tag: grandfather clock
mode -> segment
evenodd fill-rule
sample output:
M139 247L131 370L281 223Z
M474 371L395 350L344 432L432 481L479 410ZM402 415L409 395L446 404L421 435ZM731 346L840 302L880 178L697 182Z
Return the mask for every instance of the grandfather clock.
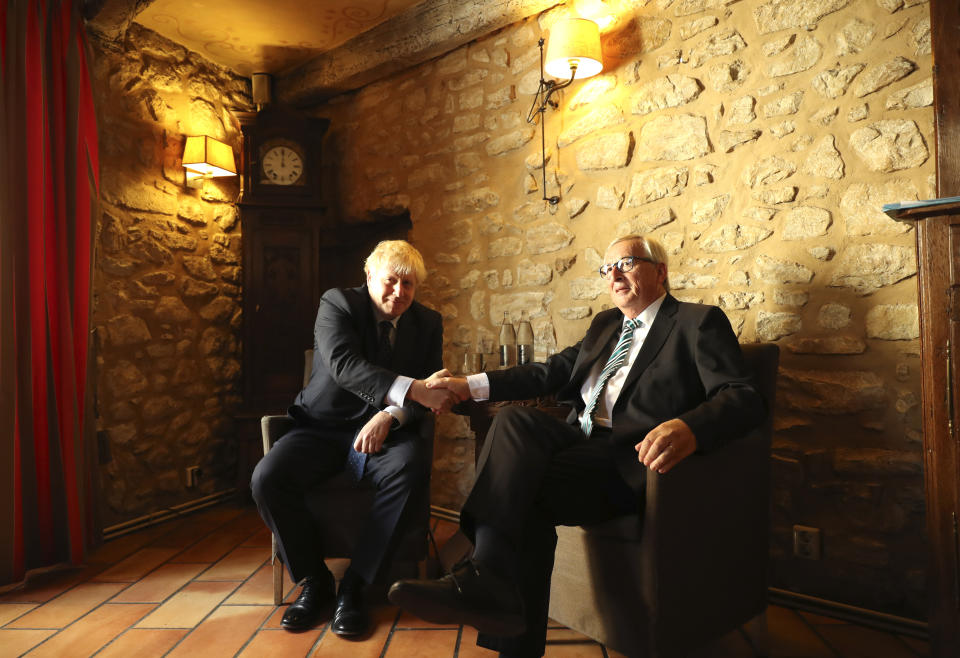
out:
M329 120L312 118L281 107L269 106L259 112L242 116L244 175L239 209L243 231L243 393L245 412L256 414L282 412L300 388L304 349L311 347L313 319L322 291L318 268L320 234L325 215L321 170L322 142Z
M322 227L327 222L322 183L322 142L330 120L312 118L281 107L269 106L257 113L239 113L242 135L243 186L239 206L243 235L243 283L242 362L243 409L236 419L239 443L237 488L245 491L254 465L261 455L258 421L263 414L283 413L301 387L304 350L312 346L313 319L324 286L318 266Z

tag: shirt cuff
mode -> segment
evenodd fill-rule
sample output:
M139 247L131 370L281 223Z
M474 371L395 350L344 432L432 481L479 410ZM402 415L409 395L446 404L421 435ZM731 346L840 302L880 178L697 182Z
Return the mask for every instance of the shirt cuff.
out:
M489 399L489 379L486 373L471 374L466 377L472 398L476 401L484 401Z
M396 378L387 393L383 401L384 405L388 407L391 406L399 407L403 406L408 391L414 380L409 377L400 375Z
M409 418L409 412L404 408L393 405L389 405L382 410L393 416L395 423L391 429L394 429L403 426Z

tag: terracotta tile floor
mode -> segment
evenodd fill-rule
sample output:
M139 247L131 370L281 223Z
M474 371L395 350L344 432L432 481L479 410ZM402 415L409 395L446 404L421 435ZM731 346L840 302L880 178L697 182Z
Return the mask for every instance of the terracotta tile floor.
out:
M358 640L346 641L330 633L325 625L306 633L289 633L279 628L284 606L273 606L269 557L270 537L251 506L226 504L110 541L91 556L86 567L66 573L52 574L26 588L0 595L0 658L23 655L68 658L97 655L121 658L164 656L245 656L380 658L429 657L479 658L495 655L476 646L476 631L469 627L440 626L426 623L384 603L374 607L372 632ZM767 616L772 658L917 658L928 654L926 642L890 634L816 615L771 605ZM548 632L547 658L619 657L618 654L569 629L553 624ZM749 658L755 655L749 632L740 629L690 658ZM435 534L441 544L456 531L454 523L435 520ZM341 573L347 564L342 560L331 560L331 569Z

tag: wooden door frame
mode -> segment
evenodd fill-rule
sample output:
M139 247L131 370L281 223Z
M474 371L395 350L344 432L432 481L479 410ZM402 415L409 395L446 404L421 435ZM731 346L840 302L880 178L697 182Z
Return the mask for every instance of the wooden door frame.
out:
M949 245L950 217L929 217L917 224L917 240L920 269L919 283L923 364L924 452L927 530L929 539L928 587L930 594L930 623L931 657L938 658L957 656L960 649L960 560L958 553L958 509L960 497L956 436L960 430L952 418L957 397L957 367L960 344L950 346L951 322L960 319L960 309L952 308L960 299L957 272L960 267ZM930 10L933 66L936 185L938 197L960 196L960 40L960 3L956 0L930 0Z

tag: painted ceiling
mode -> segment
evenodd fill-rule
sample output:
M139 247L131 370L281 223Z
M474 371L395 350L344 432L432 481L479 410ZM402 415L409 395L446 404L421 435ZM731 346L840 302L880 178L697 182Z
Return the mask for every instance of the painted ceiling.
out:
M136 22L246 77L255 72L282 73L321 53L331 50L363 32L417 4L423 0L155 0L137 16Z

